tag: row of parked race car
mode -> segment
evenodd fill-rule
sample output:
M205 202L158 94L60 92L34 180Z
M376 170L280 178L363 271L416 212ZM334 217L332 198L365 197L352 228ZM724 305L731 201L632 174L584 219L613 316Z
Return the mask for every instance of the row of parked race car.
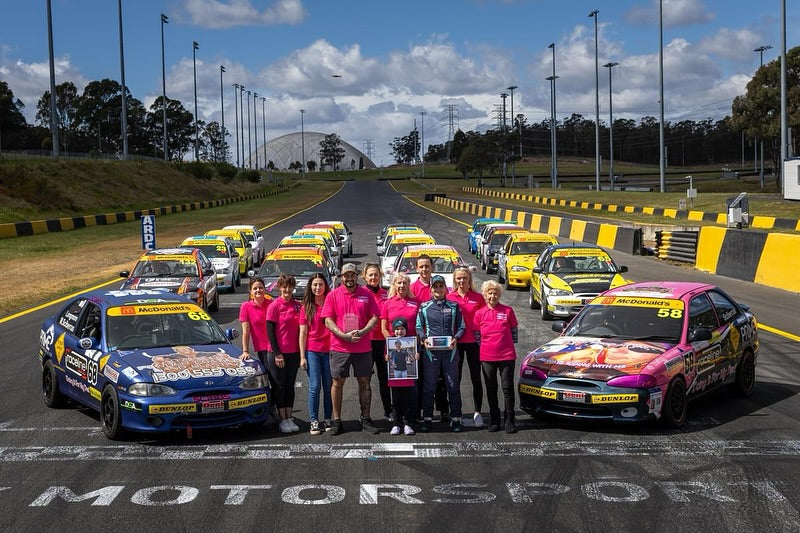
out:
M241 260L230 264L232 290L244 274L261 276L269 284L281 273L294 274L299 283L318 270L332 279L338 274L343 256L352 254L352 233L342 221L327 221L296 230L271 251L261 254L263 239L256 229L238 251L231 235L196 236L184 241L187 247L145 253L119 290L100 289L75 296L41 327L39 355L42 367L42 395L47 406L56 407L71 399L100 412L101 427L108 438L118 438L127 430L150 433L213 427L258 425L269 418L270 389L260 362L240 359L241 350L231 342L239 335L236 329L223 330L203 307L215 308L219 299L208 296L211 289L193 290L189 280L199 273L215 281L227 273L213 267L213 252ZM664 281L630 283L619 275L623 272L601 248L582 244L557 244L555 237L530 231L507 222L478 219L469 233L469 247L478 255L483 267L511 287L529 287L532 305L539 304L544 319L554 314L561 318L551 325L560 336L522 356L517 386L521 408L533 416L552 415L570 418L629 422L659 419L676 428L685 423L688 400L724 385L740 396L753 393L758 346L757 322L746 306L736 302L715 285ZM451 288L453 268L466 263L453 247L439 244L419 226L393 223L384 227L376 241L385 286L397 270L416 278L416 257L424 253L432 258L434 273L444 276ZM173 277L181 279L179 286L160 283ZM197 246L213 246L207 253Z

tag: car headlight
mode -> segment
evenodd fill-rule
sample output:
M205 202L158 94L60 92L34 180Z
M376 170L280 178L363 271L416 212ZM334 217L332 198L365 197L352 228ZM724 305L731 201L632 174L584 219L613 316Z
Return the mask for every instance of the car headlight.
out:
M573 292L569 290L550 288L551 289L544 291L550 296L569 296L573 294Z
M178 391L166 385L150 383L135 383L128 388L128 391L131 395L143 397L148 396L164 396L175 395Z
M230 269L226 267L227 268L223 268L217 269L217 273L223 275L227 275L230 271Z
M518 272L526 272L530 270L530 269L524 266L519 265L515 265L511 267L511 271Z
M264 374L259 374L247 377L243 379L240 385L240 389L245 390L250 390L262 388L266 387L268 383L268 377Z

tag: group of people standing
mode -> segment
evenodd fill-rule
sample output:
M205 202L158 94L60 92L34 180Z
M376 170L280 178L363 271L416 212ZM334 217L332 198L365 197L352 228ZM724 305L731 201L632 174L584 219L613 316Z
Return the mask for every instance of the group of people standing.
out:
M514 406L514 374L518 323L512 308L499 302L503 288L494 280L483 282L481 294L474 289L471 269L457 265L454 274L454 289L449 293L443 276L432 275L432 259L424 254L417 259L418 280L411 284L407 273L394 273L388 291L382 287L380 265L368 263L360 273L352 262L341 268L341 284L333 290L321 273L310 277L302 303L294 300L295 278L282 274L277 281L280 296L269 301L262 279L250 279L250 299L242 304L239 318L242 325L243 358L251 358L250 345L267 370L282 434L301 430L292 416L295 398L294 385L300 367L308 373L308 410L311 435L343 433L342 417L342 403L345 381L351 374L357 379L361 430L374 434L379 432L369 413L372 399L371 378L375 371L385 418L392 422L391 435L432 431L434 406L452 432L462 431L461 379L465 360L473 389L473 427L483 427L483 383L489 407L488 430L515 433ZM417 380L403 375L389 379L389 361L394 347L387 348L387 337L417 337ZM503 412L497 395L500 389L503 395ZM365 285L358 284L359 273ZM319 416L320 400L323 413Z

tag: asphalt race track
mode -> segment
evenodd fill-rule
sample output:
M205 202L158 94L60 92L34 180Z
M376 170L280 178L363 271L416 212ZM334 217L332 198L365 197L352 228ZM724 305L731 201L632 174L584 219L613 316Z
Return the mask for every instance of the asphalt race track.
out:
M104 438L96 415L82 408L47 409L40 398L40 367L36 356L40 323L55 306L0 324L0 337L6 347L0 384L3 396L0 419L0 531L193 531L377 531L392 528L413 531L667 531L800 531L800 369L800 342L762 329L755 393L748 399L732 399L725 390L715 392L690 405L688 422L681 431L667 430L655 424L624 426L532 420L519 412L517 435L473 429L469 418L463 433L455 434L434 422L434 432L410 437L389 435L387 421L377 437L359 432L356 381L347 381L343 416L347 432L338 437L308 435L305 375L299 374L295 416L304 431L284 437L275 430L196 432L191 440L182 435L115 442ZM417 222L442 243L454 244L467 259L465 213L446 218L427 209L421 196L403 198L386 182L349 182L328 201L264 230L270 246L301 225L323 219L344 219L353 230L355 263L375 260L375 235L387 222ZM738 300L749 304L762 324L798 335L800 296L666 264L654 258L612 254L619 264L628 265L633 281L652 279L702 280L718 284ZM504 292L502 302L513 305L521 324L517 353L521 356L555 335L529 306L527 292ZM216 319L226 327L238 326L238 307L246 296L246 280L236 294L222 296ZM471 389L466 368L461 389L465 413L472 413ZM379 421L382 411L374 379L372 417ZM478 283L487 277L481 272L475 273Z

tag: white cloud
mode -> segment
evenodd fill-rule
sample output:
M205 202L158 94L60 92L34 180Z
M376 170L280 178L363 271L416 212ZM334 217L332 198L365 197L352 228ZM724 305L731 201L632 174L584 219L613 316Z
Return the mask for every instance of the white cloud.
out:
M687 25L709 23L715 19L715 14L707 10L702 0L663 0L662 8L663 22L664 28L672 28ZM625 20L631 24L644 25L657 24L659 15L659 0L651 0L650 4L645 6L636 6L630 9L624 16Z
M301 23L307 15L301 0L276 0L268 7L262 11L253 6L251 0L184 0L181 9L184 17L189 19L195 25L208 28L228 28L236 26L279 25L287 24L292 25Z
M702 49L704 53L718 56L733 61L748 64L753 64L754 54L753 50L759 45L762 38L759 34L752 30L747 28L736 29L720 28L716 33L702 40L698 43L698 48Z
M6 82L16 98L22 101L25 106L23 113L28 123L33 125L36 112L36 105L45 92L50 90L49 62L35 63L26 63L20 60L4 62L0 67L0 77ZM72 63L69 55L54 58L55 83L58 85L67 81L73 82L80 94L88 81Z

